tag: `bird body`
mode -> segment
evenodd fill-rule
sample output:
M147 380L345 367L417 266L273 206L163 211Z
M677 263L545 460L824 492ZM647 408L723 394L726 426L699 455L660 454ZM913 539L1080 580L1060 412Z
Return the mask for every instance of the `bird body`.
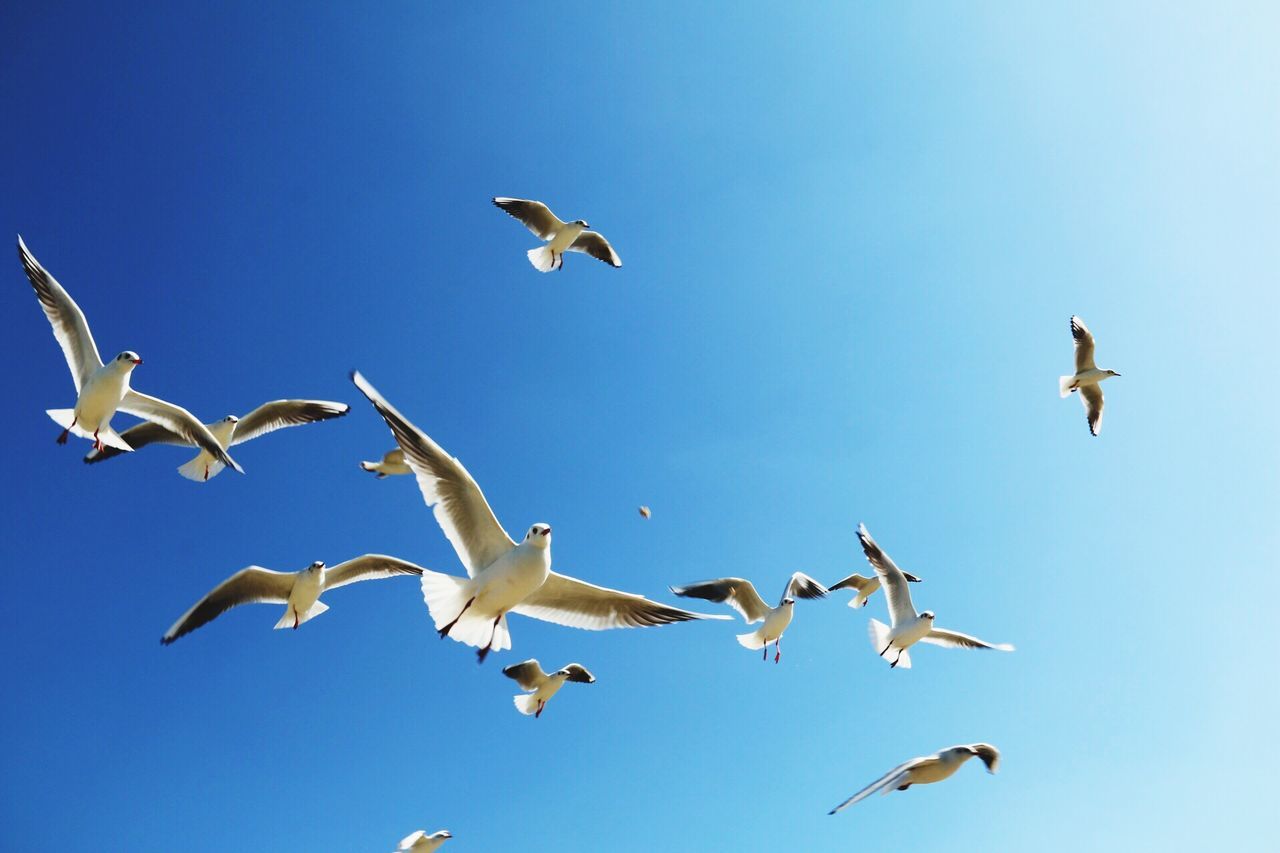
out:
M515 706L521 714L539 717L548 701L569 681L584 683L594 683L595 678L586 668L576 663L571 663L551 674L544 673L537 659L531 659L505 667L502 673L517 681L523 689L529 692L513 696Z
M402 839L394 853L432 853L453 836L446 830L438 831L429 835L423 830L419 830Z
M769 612L760 628L752 632L737 635L736 639L743 647L754 650L763 648L772 642L778 642L792 621L794 613L794 600L788 600Z
M932 755L915 758L896 767L828 812L833 815L879 791L883 796L895 790L906 790L912 785L937 783L950 777L971 758L978 757L983 761L990 773L996 773L1000 757L999 751L992 745L984 743L975 743L947 748Z
M131 352L125 352L93 371L80 389L75 406L72 410L60 409L47 410L47 414L59 425L73 434L127 452L133 449L109 424L130 390L130 374L142 360Z
M1099 384L1110 377L1120 375L1113 370L1097 368L1094 359L1095 342L1091 333L1078 316L1072 316L1070 323L1075 349L1076 372L1069 376L1061 376L1059 382L1060 397L1064 398L1075 392L1079 391L1091 434L1095 436L1099 435L1104 403L1104 396Z
M531 200L500 197L494 197L492 203L523 223L533 234L546 241L546 245L528 251L527 255L531 264L542 273L560 269L563 262L563 254L567 251L581 252L592 256L614 267L623 265L614 249L603 236L588 229L590 225L584 220L563 222L543 203Z
M388 476L413 474L411 468L405 463L403 451L398 447L384 454L381 460L376 462L363 461L359 464L362 470L374 473L379 480Z

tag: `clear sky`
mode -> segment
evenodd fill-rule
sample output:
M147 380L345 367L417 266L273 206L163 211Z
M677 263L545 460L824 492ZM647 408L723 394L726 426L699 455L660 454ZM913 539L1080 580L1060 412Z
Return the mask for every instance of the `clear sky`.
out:
M350 401L347 419L271 435L237 451L247 472L196 485L173 472L189 454L161 446L90 469L42 410L74 405L70 375L14 253L0 265L5 399L0 618L0 848L43 851L63 844L135 851L383 851L416 827L451 829L450 851L1261 849L1269 846L1276 718L1277 404L1280 231L1278 20L1274 4L751 4L408 5L350 8L308 3L19 4L7 9L0 65L0 237L22 236L86 311L101 350L141 352L135 385L213 420L284 395ZM244 607L164 649L161 632L212 585L249 563L286 571L380 551L455 574L463 570L408 477L378 482L356 467L391 446L390 433L346 378L353 366L471 470L509 532L552 523L556 569L670 601L666 586L724 574L749 577L772 599L795 569L830 582L865 565L853 535L859 520L920 584L914 598L946 625L1019 646L1011 655L920 648L911 671L890 671L869 649L866 620L886 617L882 597L855 614L844 595L799 606L777 667L734 643L740 622L590 633L512 617L513 649L478 667L471 649L436 638L413 579L361 584L326 597L333 610L296 632L272 632L279 608ZM622 270L574 254L551 276L528 266L532 235L488 203L494 194L542 199L564 218L586 218L615 243ZM903 759L975 739L999 745L1005 764L994 778L973 763L947 783L865 802L833 818L826 810ZM1079 402L1057 398L1057 376L1072 370L1071 313L1096 333L1099 365L1114 368L1101 438L1089 437ZM537 722L516 714L501 666L535 655L550 668L580 660L599 682L567 687Z

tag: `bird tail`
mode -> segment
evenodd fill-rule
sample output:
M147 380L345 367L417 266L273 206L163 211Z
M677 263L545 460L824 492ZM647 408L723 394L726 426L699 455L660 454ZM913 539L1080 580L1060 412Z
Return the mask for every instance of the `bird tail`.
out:
M491 651L500 651L511 647L506 615L494 626L494 615L478 612L474 606L466 607L474 594L471 580L424 569L421 580L423 597L437 630L441 630L452 621L457 620L450 630L448 636L457 641L480 649L489 644L492 635Z
M330 608L321 601L316 601L310 608L297 616L296 624L300 625L320 615ZM294 609L290 606L286 606L285 612L274 627L276 629L294 628L295 624Z
M190 480L202 482L212 478L225 469L225 465L220 461L212 458L203 452L177 469L180 475Z
M562 264L562 256L556 256L552 251L549 245L527 251L527 255L531 264L541 272L549 272L560 268Z
M380 471L380 462L361 461L360 466L362 470L375 473L376 477L380 479L387 476L384 472Z
M537 702L535 698L535 694L519 694L513 697L516 709L523 715L534 715L537 709Z
M69 431L76 436L92 440L94 437L92 432L76 422L75 409L51 409L46 412L48 416L64 429ZM132 452L133 448L125 442L115 430L108 426L99 430L98 438L105 445L126 452Z
M868 600L867 594L860 590L859 590L854 598L849 601L848 606L855 609L865 606Z
M737 641L745 648L754 650L763 648L767 643L763 640L760 630L742 634L736 636Z
M1074 385L1075 377L1073 376L1060 376L1059 381L1060 398L1064 398L1068 396L1076 389L1072 387Z
M889 645L890 627L876 619L871 619L868 628L869 637L876 652L882 656L884 656L883 650Z

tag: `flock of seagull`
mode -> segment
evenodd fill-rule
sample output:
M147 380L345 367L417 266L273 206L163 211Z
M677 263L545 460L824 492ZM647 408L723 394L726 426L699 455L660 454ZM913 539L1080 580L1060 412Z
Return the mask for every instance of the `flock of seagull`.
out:
M391 556L369 553L328 568L321 560L293 573L248 566L216 586L176 620L160 640L166 646L234 607L255 602L285 606L275 629L296 628L328 610L322 594L356 582L407 575L419 577L423 599L439 636L476 648L478 661L513 646L507 620L513 614L586 630L658 626L694 620L730 620L730 616L698 613L552 571L552 527L542 522L531 525L518 543L507 534L464 465L393 407L362 374L353 370L351 380L385 422L398 445L377 461L362 461L359 466L380 478L413 474L423 498L465 570L465 576L440 573ZM229 449L276 430L338 418L350 412L346 403L287 398L266 403L247 413L204 424L184 408L131 389L131 377L142 358L128 349L104 364L82 311L58 281L38 262L19 235L18 256L68 363L77 394L74 408L46 411L62 429L56 441L65 445L70 434L93 441L84 462L94 464L159 443L196 449L196 456L177 469L183 477L204 483L228 467L243 474ZM799 571L789 577L777 606L770 606L746 578L724 577L669 588L675 596L728 605L757 629L736 636L739 644L780 661L782 636L792 621L795 601L819 599L840 588L854 591L851 608L863 608L874 593L884 589L890 623L868 620L872 649L894 669L911 668L910 649L919 642L951 648L1013 651L1013 645L992 643L936 625L933 611L917 612L908 585L922 579L901 570L860 523L857 534L873 576L853 574L827 586ZM564 223L539 201L497 197L492 203L517 219L546 244L527 253L532 266L543 273L561 269L565 252L583 252L616 268L622 263L609 242L581 219ZM990 743L958 745L902 763L830 811L832 815L877 792L884 793L945 780L975 755L994 774L1001 755ZM1099 434L1103 409L1102 381L1120 374L1094 365L1094 339L1079 317L1070 318L1075 348L1075 374L1059 378L1060 396L1080 393L1091 434ZM566 682L593 684L596 677L580 663L570 663L548 675L535 658L502 669L524 691L513 698L518 712L538 718ZM419 829L401 841L397 851L431 852L453 836L445 829L429 834ZM110 424L117 411L143 420L120 434ZM650 518L650 507L640 506L640 515Z

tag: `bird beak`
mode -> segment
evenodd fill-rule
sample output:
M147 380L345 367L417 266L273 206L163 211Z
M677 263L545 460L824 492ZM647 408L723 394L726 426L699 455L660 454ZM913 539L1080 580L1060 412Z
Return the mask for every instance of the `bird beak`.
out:
M550 535L551 531L550 528L548 528L541 532L541 536L546 536Z
M143 363L143 360L140 358L138 358L132 361L135 366Z

